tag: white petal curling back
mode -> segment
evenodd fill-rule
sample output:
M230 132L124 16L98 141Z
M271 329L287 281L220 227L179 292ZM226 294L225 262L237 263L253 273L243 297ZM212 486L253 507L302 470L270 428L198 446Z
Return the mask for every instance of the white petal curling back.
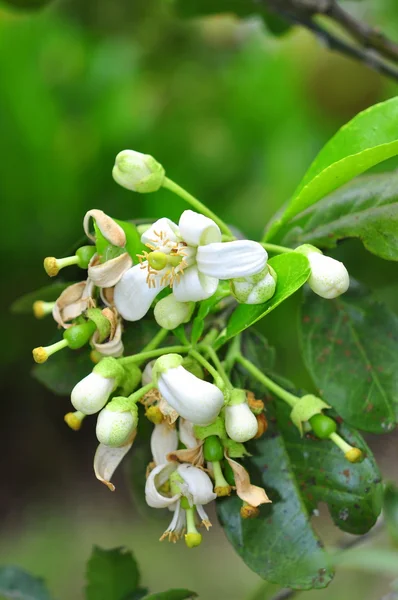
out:
M201 380L189 372L182 366L178 366L167 371L161 374L158 380L158 388L160 393L175 410L184 418L197 425L207 425L213 422L218 415L224 403L224 396L218 387L208 382Z
M195 302L206 299L212 296L217 289L218 283L218 279L204 275L198 271L197 266L191 266L185 270L179 279L174 282L173 287L173 294L176 299L181 302L187 302L191 301Z
M141 236L141 242L146 245L147 244L153 245L161 249L163 245L162 246L161 240L166 241L175 242L180 239L179 230L177 225L169 219L164 217L164 218L159 219L148 228Z
M180 418L179 423L179 436L182 443L188 448L196 448L198 444L198 441L195 436L193 430L193 424L189 421L183 418Z
M155 364L156 360L157 359L150 361L145 367L142 373L142 379L141 377L142 386L144 386L152 382L152 373L153 365Z
M182 213L179 222L179 227L181 236L188 245L195 246L204 245L215 242L221 242L221 232L217 224L211 219L205 216L191 210L187 210Z
M150 473L146 482L145 491L145 497L148 505L153 508L165 508L170 506L180 498L181 494L178 494L170 498L162 495L158 490L169 478L172 472L176 470L176 464L169 462L169 463L156 466Z
M157 287L149 287L146 280L148 272L146 268L141 268L142 265L147 266L146 261L140 265L135 265L125 273L115 287L114 294L114 303L120 315L127 321L136 321L141 319L148 311L153 301L159 292L167 286L165 285L160 286L160 279L163 273L159 275L153 276Z
M326 299L332 299L337 297L346 292L349 286L349 275L347 270L343 263L332 258L317 252L310 252L307 256L310 263L311 273L308 283L311 289L318 295Z
M115 491L115 487L110 480L114 472L124 457L130 449L132 445L132 443L126 445L118 448L112 448L100 443L95 454L94 461L94 472L97 479L106 485L111 491Z
M183 464L178 467L177 472L183 479L189 490L189 494L192 498L192 503L196 505L199 504L204 505L216 499L217 495L213 491L213 483L209 476L201 469L189 464Z
M224 280L239 277L253 275L260 272L266 266L268 255L264 248L257 242L249 240L239 240L235 241L222 243L211 243L205 246L199 246L197 253L197 266L200 272L209 276Z
M167 463L167 455L172 452L178 449L178 435L175 427L172 427L164 421L154 427L151 437L151 451L154 462L158 465Z
M75 385L71 393L71 402L75 409L87 415L94 414L101 410L105 405L115 386L115 379L111 378L103 378L100 374L92 372Z

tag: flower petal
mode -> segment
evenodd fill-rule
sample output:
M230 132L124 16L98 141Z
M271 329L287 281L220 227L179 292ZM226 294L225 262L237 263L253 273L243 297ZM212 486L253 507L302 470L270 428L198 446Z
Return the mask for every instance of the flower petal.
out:
M157 249L164 251L164 246L167 246L167 242L175 242L180 239L178 226L174 222L167 218L161 218L154 223L145 231L141 237L141 242L151 248L152 246Z
M95 300L92 298L94 285L92 281L90 279L74 284L73 284L65 289L58 298L52 312L54 320L60 325L66 329L72 326L72 323L66 323L81 315L88 308L95 307Z
M168 497L161 494L158 490L169 478L172 472L176 470L177 466L175 463L167 462L169 463L157 465L150 473L146 482L145 491L145 496L147 504L151 507L156 508L165 508L172 505L174 503L180 498L180 493L172 497Z
M182 214L179 221L179 227L181 236L188 245L195 246L200 246L215 242L221 242L221 232L217 224L211 219L203 215L190 210L186 210Z
M199 271L204 274L213 277L224 280L238 277L242 277L256 274L263 270L266 264L268 256L264 248L257 242L246 240L237 240L237 241L221 243L212 243L198 248L196 260Z
M217 495L213 491L213 483L209 476L203 470L188 464L183 464L178 466L177 470L178 474L182 477L185 483L188 487L189 493L192 496L193 504L198 505L204 505L216 499Z
M122 339L122 324L120 319L117 324L116 329L114 333L113 338L106 342L102 343L98 343L98 329L94 334L92 338L92 342L94 349L104 356L118 357L122 356L124 351L124 347Z
M192 448L181 449L170 452L167 456L167 461L173 461L181 463L189 463L195 466L203 466L204 462L203 446L203 442L200 442L196 447Z
M111 477L118 466L133 444L134 439L132 442L117 448L112 448L101 443L98 447L94 459L94 472L97 479L106 485L111 491L115 491L115 486L110 481Z
M83 222L83 227L87 237L95 242L96 240L95 235L91 234L89 226L91 217L95 220L98 227L104 237L113 245L119 247L124 247L126 244L126 235L122 227L115 222L112 218L105 214L102 210L92 209L86 213Z
M114 303L120 315L127 321L136 321L142 318L148 311L153 301L157 295L166 285L160 285L159 277L154 275L155 287L150 287L147 283L147 271L144 267L148 264L145 262L140 265L135 265L125 273L115 287L114 296Z
M184 271L179 278L173 283L173 293L176 299L181 302L197 301L204 300L212 296L217 289L218 284L218 280L212 277L208 277L199 272L197 266L192 266L184 270Z
M114 286L121 278L124 273L131 268L132 264L133 264L132 259L129 254L126 252L119 256L104 263L100 263L97 255L94 256L94 260L90 261L88 269L88 275L95 285L101 288L108 288Z
M233 471L235 479L236 491L238 497L252 506L256 507L262 504L272 502L268 497L264 489L260 487L251 484L249 475L245 468L239 463L233 460L225 454L226 459L231 467Z
M153 459L156 465L165 464L167 460L166 456L171 452L177 450L178 446L178 435L175 427L172 427L164 421L163 422L155 426L152 433L150 442Z
M188 448L194 448L198 445L198 441L194 434L193 429L193 423L183 418L180 418L179 423L179 436L182 443Z

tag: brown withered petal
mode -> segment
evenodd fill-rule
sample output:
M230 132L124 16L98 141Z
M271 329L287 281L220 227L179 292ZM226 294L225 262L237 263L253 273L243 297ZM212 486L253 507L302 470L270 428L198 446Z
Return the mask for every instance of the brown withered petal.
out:
M203 447L203 442L198 445L197 447L191 448L182 449L171 452L167 455L167 460L173 462L185 463L189 463L195 466L203 466L204 462Z
M114 306L114 287L110 287L108 288L101 288L100 291L100 296L102 301L106 306L110 308Z
M262 504L272 502L268 497L264 489L260 487L251 484L249 475L245 468L242 465L230 458L225 453L225 457L233 471L235 479L236 492L239 498L246 502L251 506L256 507Z
M122 324L120 319L112 336L112 334L107 342L100 343L96 340L98 340L98 331L95 332L92 338L92 344L95 350L99 352L101 355L106 356L118 357L122 356L124 351L124 347L122 339Z
M104 263L99 263L99 258L96 254L90 262L88 269L88 275L95 285L101 288L108 288L114 286L120 279L125 272L130 269L133 263L130 255L126 252L119 256Z
M65 329L69 328L72 324L68 322L76 318L89 308L95 307L96 303L92 296L94 288L93 280L87 279L88 280L73 284L65 289L58 298L53 308L52 314L54 319L59 325Z
M86 213L83 222L83 227L87 237L95 242L95 236L90 231L90 220L91 218L95 220L98 227L104 237L113 245L119 247L124 247L126 243L126 236L124 231L121 226L116 223L112 218L105 214L102 210L92 209Z

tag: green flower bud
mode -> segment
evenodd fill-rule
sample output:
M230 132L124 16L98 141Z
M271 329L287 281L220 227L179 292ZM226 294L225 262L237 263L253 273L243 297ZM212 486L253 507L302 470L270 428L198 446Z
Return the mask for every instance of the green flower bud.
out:
M230 280L231 291L238 302L246 304L261 304L267 301L274 295L276 287L277 279L276 272L268 264L261 272L255 275L251 276L237 278Z
M152 156L143 154L132 150L124 150L117 155L114 167L112 173L114 180L120 185L132 191L143 193L147 193L156 191L162 186L165 175L165 171L162 165L155 160Z
M173 294L171 294L161 299L156 305L154 309L154 317L160 327L170 330L174 329L180 325L189 322L196 304L193 302L180 302L176 300Z

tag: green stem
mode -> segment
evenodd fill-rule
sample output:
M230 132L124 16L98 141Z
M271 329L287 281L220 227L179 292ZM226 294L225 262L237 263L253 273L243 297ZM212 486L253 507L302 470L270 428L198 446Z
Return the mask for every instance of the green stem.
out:
M154 383L150 382L129 396L128 399L131 404L135 404L149 391L155 387Z
M210 346L206 345L199 346L207 353L213 362L219 374L222 378L227 388L234 389L231 383L217 354L214 349Z
M261 244L264 248L266 250L272 253L276 253L277 254L293 252L294 250L290 248L282 246L269 243L261 242Z
M283 400L293 408L297 402L299 398L284 389L274 382L263 373L248 360L240 354L236 354L235 360L244 366L248 372L267 388L276 395Z
M167 329L165 329L161 328L152 339L142 350L142 352L147 352L156 349L160 344L167 336L169 332Z
M196 350L189 350L189 354L199 362L212 376L217 386L222 390L224 390L225 386L224 380L214 367Z
M164 355L162 354L177 353L182 353L189 352L190 349L189 346L171 346L155 349L150 351L142 352L138 354L118 359L119 363L123 365L133 363L139 362L143 362L149 359L155 358Z
M163 186L182 198L183 199L199 212L205 215L210 218L219 226L221 231L228 236L235 239L235 237L227 225L223 221L201 202L180 186L167 177L164 178Z

